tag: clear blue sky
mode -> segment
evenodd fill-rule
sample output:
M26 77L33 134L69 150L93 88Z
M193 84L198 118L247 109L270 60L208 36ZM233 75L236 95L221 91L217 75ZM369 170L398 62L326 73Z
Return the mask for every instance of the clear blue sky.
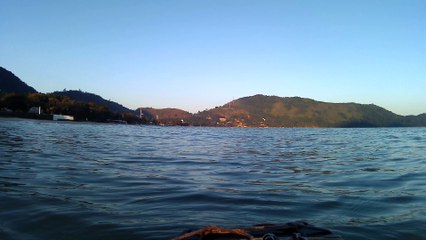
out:
M402 115L426 113L426 0L359 0L355 1L329 0L322 1L252 0L85 0L60 1L56 0L0 0L0 65L12 71L24 81L41 92L49 92L66 89L77 89L95 93L134 109L138 107L176 107L193 112L225 104L233 99L258 94L305 97L328 102L346 102L373 103Z

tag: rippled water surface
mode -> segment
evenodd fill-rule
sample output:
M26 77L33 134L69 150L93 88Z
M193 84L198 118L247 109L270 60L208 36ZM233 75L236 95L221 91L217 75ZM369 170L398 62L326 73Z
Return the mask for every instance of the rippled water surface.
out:
M260 223L283 223L303 219L315 225L332 229L346 239L426 239L426 128L350 129L248 129L136 126L79 123L65 123L9 119L0 119L0 239L171 239L186 229L212 225L228 227L247 226Z

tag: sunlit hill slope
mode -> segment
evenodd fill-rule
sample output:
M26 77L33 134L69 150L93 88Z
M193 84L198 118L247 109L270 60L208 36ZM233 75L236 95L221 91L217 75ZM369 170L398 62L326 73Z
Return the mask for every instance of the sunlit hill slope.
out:
M195 114L192 120L192 124L212 126L217 125L223 126L256 127L392 127L415 126L426 126L426 119L425 114L417 116L400 116L378 106L371 104L367 105L354 103L331 103L316 101L311 99L296 97L285 97L285 98L274 96L256 95L254 96L241 98L228 103L223 106Z

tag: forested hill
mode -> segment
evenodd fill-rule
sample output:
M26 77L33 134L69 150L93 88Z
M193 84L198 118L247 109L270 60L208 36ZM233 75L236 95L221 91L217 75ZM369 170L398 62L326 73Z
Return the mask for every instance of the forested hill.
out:
M400 116L378 106L372 104L342 103L331 103L316 101L311 99L296 97L285 97L285 98L274 96L256 95L254 96L241 98L228 103L222 106L196 114L193 120L194 125L222 126L275 127L394 127L417 126L426 126L426 119L424 114L417 116Z
M149 122L156 123L156 124L173 125L182 125L182 124L186 125L191 119L193 115L190 113L186 111L180 109L172 108L157 109L151 108L139 108L136 112L142 113L144 118Z
M11 72L2 67L0 67L0 93L13 93L22 94L35 93L37 92L34 88L29 86L19 78L16 76Z
M43 111L50 114L69 114L78 116L82 119L94 119L98 121L105 121L109 119L117 119L126 115L139 118L141 112L144 117L143 121L167 125L219 126L242 127L419 127L426 127L426 114L421 114L417 116L401 116L373 104L341 103L332 103L317 101L311 99L296 97L283 97L260 95L245 97L232 101L222 106L194 114L179 109L171 108L162 109L142 108L137 111L131 110L118 103L105 99L98 95L77 90L59 91L49 94L42 94L22 81L11 72L0 66L0 111L27 112L31 107L41 106ZM101 116L92 116L96 112Z
M120 113L133 113L134 111L129 109L118 103L108 100L105 99L98 95L91 93L85 92L78 90L67 90L69 91L63 90L65 91L58 91L51 93L54 95L61 96L65 96L73 100L90 103L91 102L97 104L97 105L106 106L110 111Z

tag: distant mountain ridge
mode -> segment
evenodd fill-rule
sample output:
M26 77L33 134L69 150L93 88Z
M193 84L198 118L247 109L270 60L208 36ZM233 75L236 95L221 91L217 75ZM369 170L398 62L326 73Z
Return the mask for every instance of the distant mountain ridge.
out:
M143 116L148 122L164 124L165 125L181 125L185 123L188 123L193 116L192 114L186 111L180 109L172 108L157 109L151 108L140 108L136 111L143 114Z
M259 95L241 98L228 103L220 107L198 113L193 116L192 124L197 125L210 126L255 127L397 127L420 126L426 126L426 114L405 117L398 115L378 106L371 104L343 103L331 103L316 101L311 99L296 97L283 97Z
M52 94L60 96L64 96L68 97L73 100L90 103L91 102L102 106L106 106L110 111L118 113L133 113L134 111L129 109L118 103L108 100L105 99L98 95L91 93L85 92L78 90L66 90L62 91L57 91L52 93Z
M401 116L373 104L343 103L332 103L317 101L311 99L298 97L286 97L270 96L258 94L253 96L243 97L225 104L225 105L193 114L183 110L174 108L157 109L151 108L140 108L136 110L129 109L118 103L105 99L98 95L78 90L65 90L52 93L54 95L68 98L79 102L92 103L106 107L111 111L122 115L129 114L133 116L141 114L146 121L157 124L174 125L213 126L246 127L426 127L426 113L415 116ZM8 70L0 67L0 97L11 99L17 99L14 103L21 104L24 96L13 96L13 94L34 95L37 91L25 83ZM14 104L6 101L2 104ZM44 96L31 96L35 98Z
M13 73L6 69L2 67L0 67L0 92L7 93L13 93L22 94L35 93L37 92L33 87L29 86L19 78L13 74Z

